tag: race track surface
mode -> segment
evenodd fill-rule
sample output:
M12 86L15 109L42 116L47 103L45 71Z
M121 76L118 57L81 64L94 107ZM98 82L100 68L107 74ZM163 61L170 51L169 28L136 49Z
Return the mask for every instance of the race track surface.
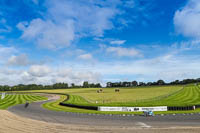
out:
M191 114L165 115L163 116L159 115L152 117L137 116L137 115L133 116L115 115L104 115L84 114L72 113L68 112L54 111L47 110L41 107L41 105L46 102L40 102L36 103L32 103L26 108L25 109L24 104L11 107L7 110L17 115L37 120L54 123L66 124L70 124L96 126L111 126L132 127L153 128L158 128L179 127L200 127L200 114Z

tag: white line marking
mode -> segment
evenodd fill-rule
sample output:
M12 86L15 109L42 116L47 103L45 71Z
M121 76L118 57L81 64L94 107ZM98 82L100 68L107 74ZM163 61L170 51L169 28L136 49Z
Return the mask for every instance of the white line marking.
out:
M137 124L135 124L143 128L151 128L151 126L146 124L142 122L137 122Z

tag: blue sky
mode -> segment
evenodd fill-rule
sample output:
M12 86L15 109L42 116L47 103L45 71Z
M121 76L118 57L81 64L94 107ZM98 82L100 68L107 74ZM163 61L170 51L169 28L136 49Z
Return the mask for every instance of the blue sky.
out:
M200 30L200 1L198 0L101 0L103 1L95 0L21 0L0 0L0 84L6 84L13 85L22 83L27 84L35 83L38 84L52 84L58 82L63 82L80 84L84 81L105 83L109 81L132 81L134 80L147 82L162 79L167 82L178 79L193 78L200 78L200 54Z

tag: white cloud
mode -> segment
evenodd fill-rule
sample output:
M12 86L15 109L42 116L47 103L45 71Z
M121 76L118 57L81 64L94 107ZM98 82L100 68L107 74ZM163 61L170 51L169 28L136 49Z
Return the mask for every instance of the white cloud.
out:
M65 23L64 24L60 24L58 25L54 23L50 20L44 21L40 19L33 19L30 24L27 25L27 24L23 22L18 24L18 28L23 31L21 38L28 40L34 40L41 46L45 48L52 49L54 49L62 47L69 46L74 39L74 35L73 22L69 20L70 21L65 21Z
M22 54L18 56L14 56L14 55L9 58L7 64L13 66L25 66L30 64L30 62L26 54Z
M40 84L52 84L58 82L63 82L80 84L84 81L106 83L104 82L108 81L112 79L114 80L112 81L128 79L127 80L150 81L155 81L159 79L164 79L162 80L170 81L178 79L193 78L198 78L200 74L200 57L197 53L191 56L181 54L181 52L185 52L185 48L178 49L183 46L180 43L180 46L173 46L166 51L167 48L159 49L166 52L161 55L156 57L152 57L147 59L141 58L143 59L113 61L105 62L98 62L94 65L90 65L81 63L77 63L77 61L68 62L68 64L62 64L54 66L42 65L33 65L24 70L15 69L15 68L10 69L5 67L1 67L0 72L0 76L2 80L0 80L0 84L20 84L18 83L29 84L33 83ZM188 52L187 48L186 52Z
M14 54L18 53L18 50L16 48L12 47L8 47L0 45L0 64L6 63L9 57Z
M31 66L28 72L31 76L38 77L43 77L48 75L51 71L51 70L48 66L42 65L34 65L32 66Z
M86 60L92 60L93 58L93 56L92 55L88 53L89 54L83 54L78 56L79 59Z
M88 1L76 0L77 1L71 0L66 1L64 0L60 0L59 2L56 0L48 0L47 3L48 8L48 12L56 22L60 21L73 20L75 25L76 31L78 34L85 35L103 36L105 30L108 30L114 28L112 20L118 13L119 15L119 10L115 7L120 4L121 4L120 0L112 1L107 1L109 0L104 1L100 1L96 0L92 1ZM73 10L76 9L78 10Z
M90 71L90 70L73 69L66 66L61 68L50 67L42 65L33 65L35 66L31 66L28 70L21 70L5 69L1 69L0 73L0 77L3 79L0 82L0 84L14 85L19 84L52 84L60 82L70 83L68 84L74 83L80 85L85 81L88 81L94 83L102 82L102 77L100 73Z
M23 32L21 38L31 41L34 41L41 46L52 49L65 47L70 45L73 41L79 38L84 37L91 36L96 37L103 36L105 31L115 28L113 20L118 17L123 13L122 8L118 8L118 6L123 6L123 2L120 0L107 0L103 1L95 0L91 1L91 0L87 1L81 0L46 0L45 5L47 11L44 13L42 18L33 19L30 23L21 22L16 26ZM118 18L114 21L117 22Z
M52 78L52 82L54 83L58 82L62 82L75 83L81 85L84 81L88 81L94 83L102 82L102 77L100 73L89 71L91 70L74 70L72 69L62 68L55 72L55 74L56 74L54 78Z
M32 65L26 70L21 70L13 68L1 68L0 71L0 76L2 79L0 82L0 84L14 85L19 84L52 84L60 82L70 83L68 84L74 83L80 85L85 81L88 81L94 83L102 82L102 78L101 74L97 72L93 72L92 70L88 70L80 68L76 68L76 69L66 66L58 67L52 67L44 65Z
M70 57L84 54L86 53L84 50L80 49L68 49L63 53L60 55L65 58L67 57Z
M123 56L130 57L139 57L143 55L137 50L133 48L129 48L115 47L108 47L106 50L107 53L112 53L120 57L125 57Z
M125 43L127 41L125 40L114 40L110 42L110 44L114 44L121 45Z
M174 24L177 32L184 35L185 36L189 37L200 38L200 6L200 1L198 0L189 0L185 7L181 9L176 11L174 18Z
M100 73L104 76L104 79L109 78L114 78L119 79L122 81L125 76L129 80L136 80L140 81L142 78L144 82L149 81L155 81L159 79L162 79L168 81L179 79L181 80L187 78L199 78L200 71L199 64L200 66L199 60L200 62L199 57L195 58L183 57L175 55L167 54L169 55L165 55L158 57L149 59L145 59L132 61L118 61L106 63L97 64L96 67L87 68Z
M5 56L7 56L13 53L17 53L18 51L16 48L12 47L8 47L1 45L0 46L0 57Z
M22 72L20 76L21 76L21 83L25 83L28 84L32 82L33 84L35 80L35 79L32 75L31 77L31 73L30 75L27 71L23 71L25 72Z

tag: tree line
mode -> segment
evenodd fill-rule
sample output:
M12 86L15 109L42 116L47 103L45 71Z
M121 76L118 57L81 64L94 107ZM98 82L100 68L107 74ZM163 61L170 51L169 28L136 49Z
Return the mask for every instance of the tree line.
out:
M77 85L73 83L69 86L68 83L56 83L52 85L43 85L31 84L27 85L21 84L13 86L4 85L0 85L0 91L17 91L21 90L19 91L28 90L42 90L49 89L47 90L52 89L61 89L76 88L100 88L102 87L100 83L91 83L91 84L86 81L82 84L84 85Z
M60 89L77 88L100 88L102 87L100 83L89 83L88 81L84 81L82 85L77 85L73 83L72 82L69 86L68 83L56 83L52 85L43 85L31 84L27 85L21 84L13 86L4 85L0 85L0 91L8 91L31 90L37 90L54 89ZM144 86L162 85L181 85L193 83L197 83L200 82L200 78L196 79L185 79L181 81L177 80L173 81L169 83L165 83L164 80L159 80L155 82L146 82L148 83L143 82L139 82L135 81L130 82L124 81L126 82L107 82L106 87L127 87Z
M173 81L169 83L165 83L165 81L160 79L161 80L159 80L155 82L146 82L148 83L143 82L139 82L135 81L129 82L126 81L122 82L107 82L106 87L128 87L143 86L148 86L163 85L183 85L187 84L200 82L200 78L196 78L198 79L185 79L180 81L178 80Z

